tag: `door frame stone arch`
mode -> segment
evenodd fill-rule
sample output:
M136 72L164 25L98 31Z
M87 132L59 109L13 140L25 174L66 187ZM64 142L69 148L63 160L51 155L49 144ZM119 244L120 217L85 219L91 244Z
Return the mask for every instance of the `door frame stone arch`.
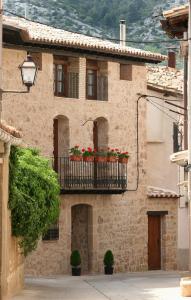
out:
M67 242L66 240L68 252L67 256L68 266L68 273L72 272L71 271L70 260L72 241L72 207L76 206L77 205L86 205L91 208L92 212L92 223L91 221L92 231L91 250L90 254L91 260L89 263L89 268L88 273L94 272L98 272L98 267L97 246L98 242L97 237L97 208L95 204L93 199L92 198L91 204L88 200L87 202L79 199L75 201L74 199L69 198L65 203L64 208L66 211L65 215L66 219L66 229L65 227L66 232ZM81 197L80 195L79 198Z

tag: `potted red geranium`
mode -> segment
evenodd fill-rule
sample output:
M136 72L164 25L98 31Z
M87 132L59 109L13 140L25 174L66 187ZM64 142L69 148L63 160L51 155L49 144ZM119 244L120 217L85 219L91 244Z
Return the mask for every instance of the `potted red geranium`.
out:
M70 160L73 161L81 161L82 159L82 153L80 149L79 150L79 145L77 145L73 147L70 149Z
M103 150L100 150L96 152L95 161L98 162L107 162L107 152Z
M129 153L127 152L119 152L118 155L118 159L119 163L126 163L127 164L128 163Z
M116 162L118 159L118 152L116 152L120 150L116 149L112 149L108 148L107 157L107 161L110 162Z
M89 146L86 150L85 148L82 149L83 161L88 162L93 162L94 160L95 151L90 147Z

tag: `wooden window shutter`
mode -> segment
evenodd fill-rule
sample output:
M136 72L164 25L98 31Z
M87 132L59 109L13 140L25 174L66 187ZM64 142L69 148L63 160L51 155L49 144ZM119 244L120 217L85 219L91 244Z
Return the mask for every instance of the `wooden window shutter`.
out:
M38 68L38 70L42 70L42 53L38 52L32 52L30 53L34 61Z
M98 84L97 82L98 92L98 100L107 101L108 99L108 80L107 76L101 75L98 78Z
M132 81L132 65L128 64L120 64L120 80L125 80Z

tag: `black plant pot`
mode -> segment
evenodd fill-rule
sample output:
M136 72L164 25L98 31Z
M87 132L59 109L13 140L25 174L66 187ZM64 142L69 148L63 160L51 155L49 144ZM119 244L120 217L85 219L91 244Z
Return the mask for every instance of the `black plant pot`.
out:
M81 274L81 267L72 267L72 276L80 276Z
M105 274L108 275L112 275L113 273L113 268L114 270L113 266L105 266L104 270L105 268Z

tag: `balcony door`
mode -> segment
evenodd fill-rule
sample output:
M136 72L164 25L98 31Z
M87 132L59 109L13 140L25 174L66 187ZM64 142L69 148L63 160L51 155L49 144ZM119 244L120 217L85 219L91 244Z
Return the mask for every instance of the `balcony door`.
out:
M53 120L53 151L54 163L54 167L55 171L59 172L63 171L61 169L61 165L63 165L66 159L66 157L68 157L70 145L70 139L69 124L69 120L66 116L60 115Z
M58 171L58 155L59 157L58 150L58 119L54 119L53 124L53 148L54 164L54 169L57 173Z

